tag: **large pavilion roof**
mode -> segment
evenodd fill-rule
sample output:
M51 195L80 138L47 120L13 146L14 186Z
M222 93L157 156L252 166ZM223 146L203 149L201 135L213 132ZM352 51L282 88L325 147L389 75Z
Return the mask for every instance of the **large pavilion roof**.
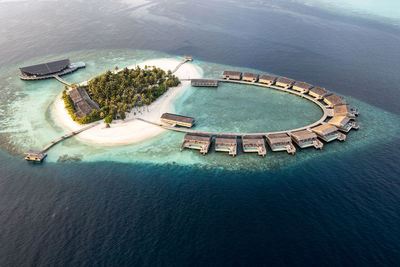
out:
M70 60L68 59L63 59L61 60L44 63L29 66L23 67L20 68L21 72L32 75L47 75L59 72L67 68L70 64Z

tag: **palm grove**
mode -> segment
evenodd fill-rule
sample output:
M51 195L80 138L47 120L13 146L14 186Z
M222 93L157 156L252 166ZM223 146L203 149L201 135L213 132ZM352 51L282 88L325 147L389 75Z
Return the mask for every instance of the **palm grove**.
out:
M150 105L154 101L160 96L164 94L169 88L180 84L180 80L169 71L167 73L159 68L153 67L149 69L146 65L144 69L139 68L133 69L125 68L118 72L114 72L108 71L92 79L84 88L92 99L99 104L100 110L93 110L91 114L80 118L75 115L75 109L71 99L64 89L63 98L67 109L74 120L82 124L88 123L102 119L105 119L105 123L110 123L113 119L118 118L125 119L126 113L131 111L132 109Z

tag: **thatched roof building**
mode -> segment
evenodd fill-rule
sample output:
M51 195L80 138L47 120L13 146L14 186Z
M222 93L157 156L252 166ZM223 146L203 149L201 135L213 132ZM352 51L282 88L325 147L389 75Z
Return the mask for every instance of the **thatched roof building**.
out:
M352 119L346 116L335 116L329 120L328 123L335 126L340 130L345 132L349 132L352 129L358 129L359 127L359 123L351 120Z
M247 153L248 152L253 153L251 152L256 152L261 156L265 156L267 154L265 144L263 136L253 136L247 135L249 136L242 136L242 145L243 151Z
M259 83L262 83L270 85L274 84L276 80L276 76L267 74L262 74L259 78Z
M185 148L199 150L204 155L208 153L211 144L212 136L207 135L195 134L186 134L184 138L184 140L181 146L181 151Z
M20 68L21 73L26 76L44 76L58 73L68 68L70 64L71 64L69 59L64 59L60 60L44 63L29 66L23 67Z
M168 113L163 113L161 117L161 121L165 123L173 125L177 125L185 127L190 128L195 124L195 119L191 117L184 116L176 114Z
M215 140L215 151L226 152L230 153L229 154L229 155L236 156L237 154L237 137L235 136L217 136Z
M355 109L349 108L351 107L347 104L338 104L340 105L335 105L333 108L334 113L332 114L335 116L346 116L353 119L358 115L358 111Z
M224 71L222 76L224 80L225 79L240 80L241 80L242 76L242 73L238 71Z
M257 81L259 76L258 73L246 72L243 75L242 80L244 81L255 82Z
M279 77L276 82L275 85L278 86L285 88L290 88L293 84L295 81L292 79L287 78L283 77Z
M303 93L307 93L312 87L312 85L308 83L299 81L298 81L293 85L292 89L300 92Z
M74 103L75 109L76 110L75 114L77 117L81 117L89 115L93 110L100 110L98 104L91 99L84 88L72 88L68 93L71 99Z
M346 138L346 136L338 131L338 129L336 126L329 124L323 124L313 128L312 127L312 131L316 133L321 139L327 142L330 142L337 139L341 141L344 141Z
M345 104L345 103L344 99L343 99L338 96L334 94L330 94L332 95L325 96L323 101L328 105L332 107L336 106L334 105L344 104Z
M191 86L198 87L218 87L218 80L210 79L191 79Z
M294 154L296 150L293 144L291 139L287 134L283 133L279 134L271 134L266 136L267 143L268 143L271 148L272 151L286 151L289 153Z
M324 88L318 87L314 87L310 89L309 94L317 99L322 100L324 97L329 95L330 93L329 91Z
M301 148L314 147L317 149L322 149L323 145L323 143L322 142L318 140L317 135L313 132L309 130L301 130L303 131L292 132L290 135L294 142Z

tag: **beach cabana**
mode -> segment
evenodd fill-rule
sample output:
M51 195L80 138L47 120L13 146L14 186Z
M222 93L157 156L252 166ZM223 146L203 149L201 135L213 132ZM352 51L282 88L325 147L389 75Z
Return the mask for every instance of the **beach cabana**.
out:
M318 87L314 87L310 89L309 94L310 95L319 100L322 100L324 97L329 95L330 93L329 91L324 88Z
M328 123L335 126L340 130L347 133L348 132L352 129L359 129L359 123L354 121L350 118L346 116L335 116L329 120Z
M243 75L242 80L245 81L253 82L257 82L259 75L256 73L249 72L245 72Z
M279 77L276 82L275 85L281 87L285 88L287 89L291 87L295 81L292 79L287 78L283 77Z
M276 80L276 76L271 75L267 74L262 74L259 78L259 83L268 84L268 85L272 85L274 84Z
M259 153L257 154L264 157L266 154L267 153L263 136L253 136L247 135L249 136L242 136L242 147L244 152L247 153Z
M237 155L237 137L235 136L217 136L215 140L215 151L223 152L227 152L234 157L235 156Z
M335 105L344 104L345 104L345 103L344 99L343 99L338 96L334 94L330 94L332 95L325 96L323 101L328 105L331 107L334 107Z
M346 139L346 135L343 135L345 134L339 132L337 127L333 125L329 124L323 124L321 125L320 125L311 129L311 130L317 134L319 138L320 138L326 142L330 142L334 140L344 141Z
M98 104L91 99L84 88L72 88L68 93L72 101L73 101L76 112L75 113L76 116L81 118L81 117L89 115L93 110L100 110Z
M290 135L292 139L299 147L305 149L303 148L313 147L317 149L322 149L323 145L323 144L319 139L318 141L317 135L313 132L309 130L301 130L303 131L299 131L290 133Z
M281 134L271 134L266 136L267 143L268 143L272 151L286 151L290 154L294 154L296 151L291 139L287 134L283 133Z
M238 71L231 71L227 70L229 71L224 71L222 77L224 78L222 79L235 80L241 80L242 76L242 73Z
M307 93L312 87L312 85L308 83L299 81L295 82L292 88L293 90L303 93Z
M161 117L161 122L167 123L168 124L181 126L185 127L190 128L195 124L195 120L194 118L176 114L168 113L164 113Z
M185 148L198 150L204 155L208 153L211 143L212 136L207 135L195 134L186 134L184 138L184 140L181 146L181 151Z

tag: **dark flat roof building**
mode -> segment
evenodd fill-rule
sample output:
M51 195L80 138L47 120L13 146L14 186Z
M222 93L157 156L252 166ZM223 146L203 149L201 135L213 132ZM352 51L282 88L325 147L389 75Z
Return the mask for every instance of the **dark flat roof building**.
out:
M68 59L65 59L61 60L55 61L39 64L23 67L20 68L22 74L27 75L32 75L41 76L53 74L62 71L67 68L68 68L70 64L70 60Z
M73 88L69 91L69 95L71 99L74 103L75 109L76 110L75 115L79 117L84 117L82 116L88 115L94 110L98 110L100 109L97 103L96 103L90 98L85 89L81 88Z

